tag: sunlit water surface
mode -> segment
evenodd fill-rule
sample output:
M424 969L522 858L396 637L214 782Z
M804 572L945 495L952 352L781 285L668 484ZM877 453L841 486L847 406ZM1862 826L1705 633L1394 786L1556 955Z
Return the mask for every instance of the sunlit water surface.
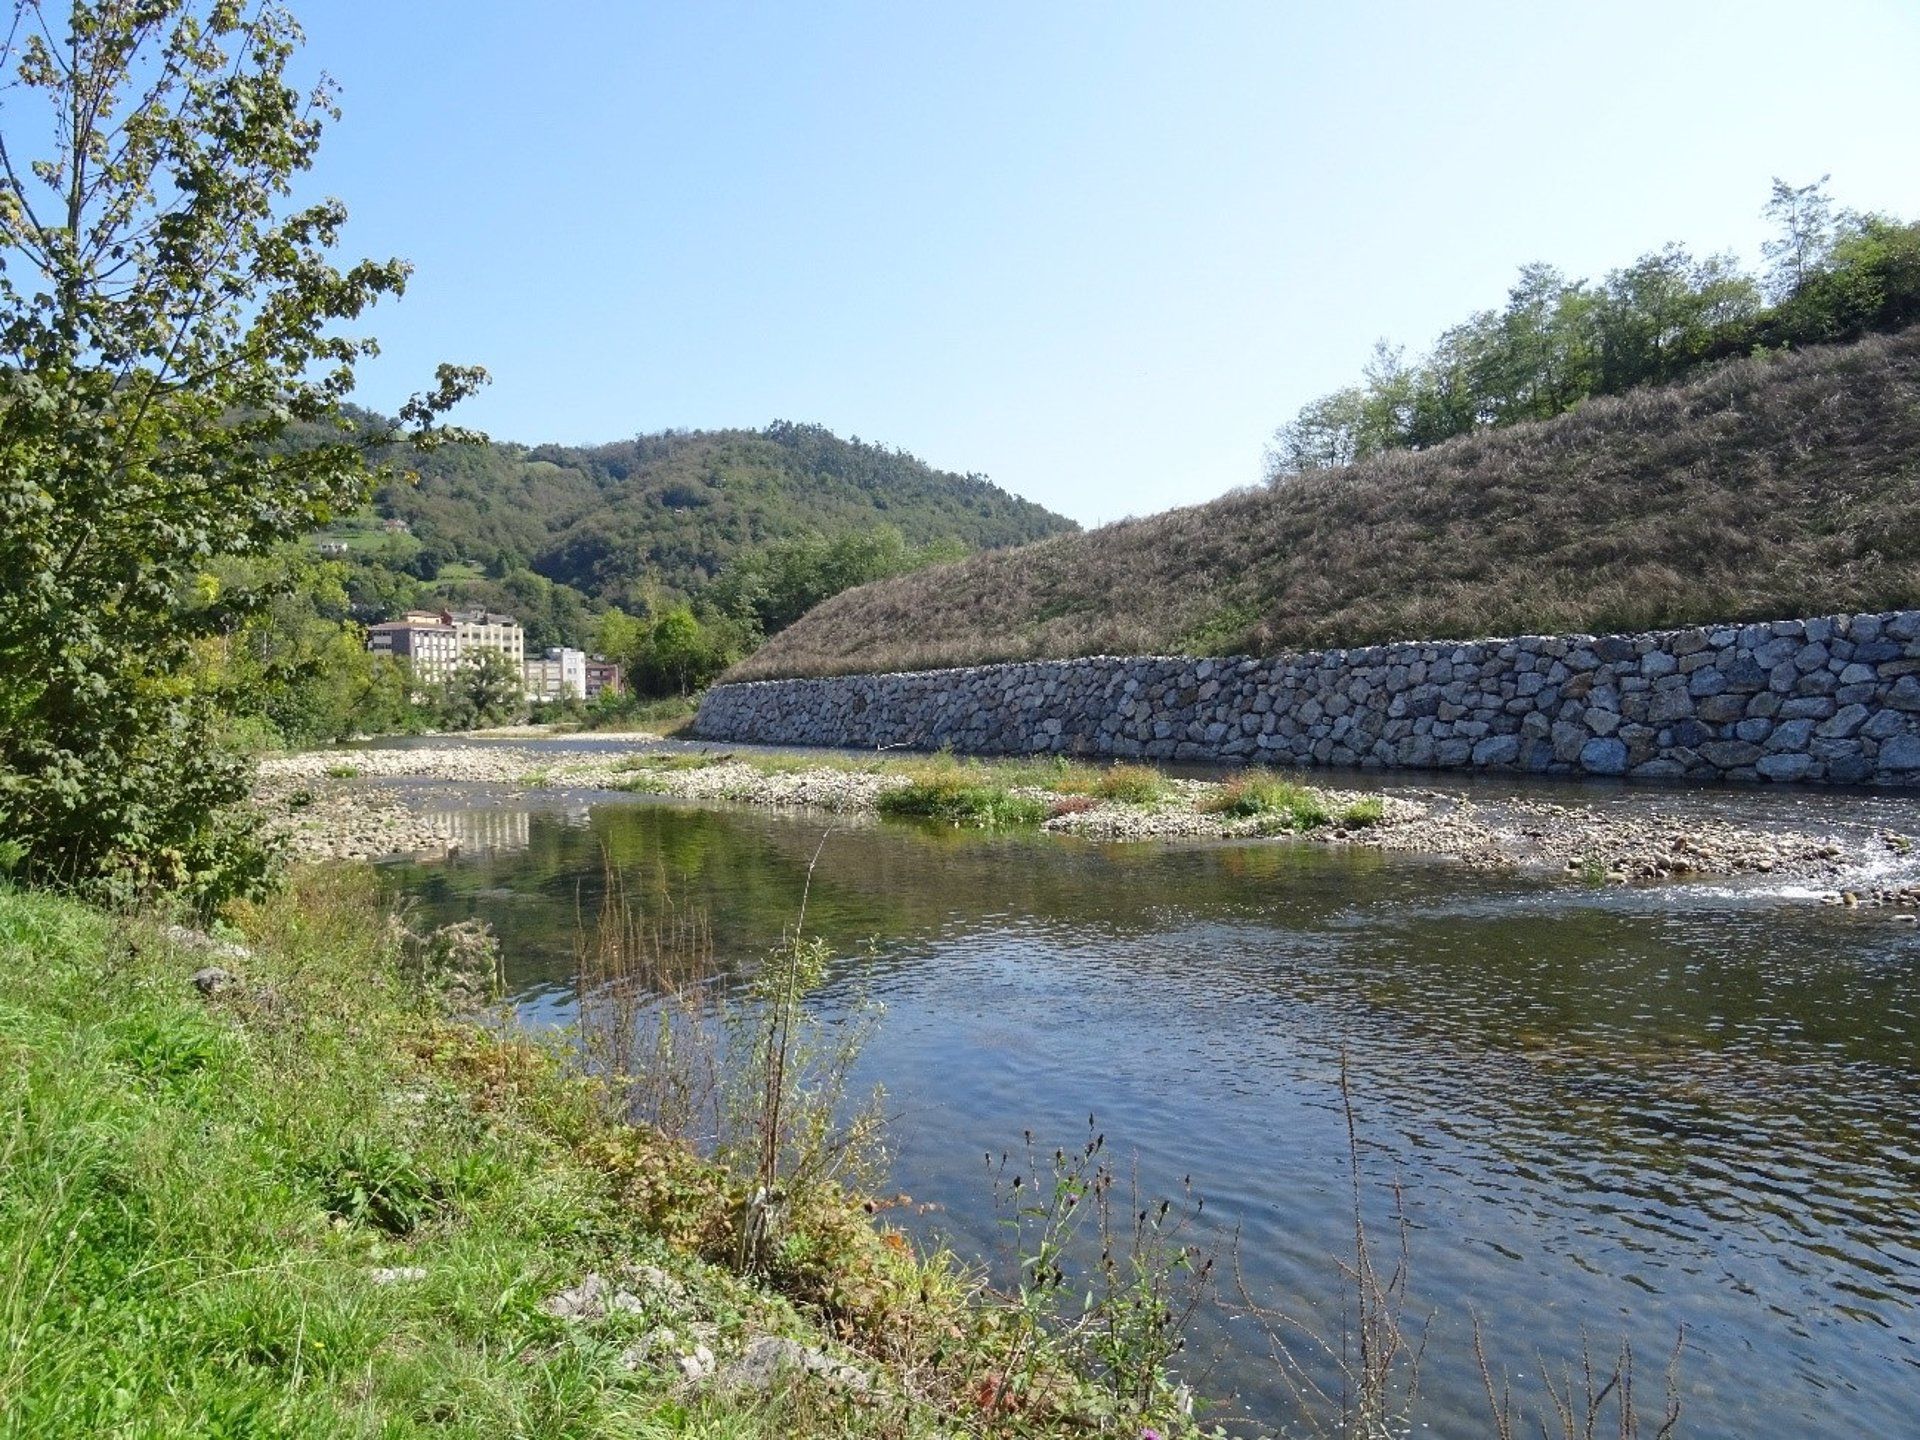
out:
M1335 1337L1349 1291L1338 1265L1353 1249L1353 1203L1340 1075L1344 1056L1360 1142L1361 1203L1376 1243L1394 1249L1393 1189L1404 1195L1412 1284L1407 1320L1427 1322L1419 1417L1435 1434L1485 1434L1487 1407L1471 1344L1476 1316L1497 1374L1531 1405L1541 1372L1631 1340L1649 1411L1677 1337L1686 1436L1888 1436L1914 1434L1920 1393L1920 936L1883 913L1822 908L1788 886L1706 884L1595 890L1553 877L1477 873L1449 862L1302 845L1103 846L854 823L826 839L806 919L840 955L818 1002L830 1019L869 996L885 1006L856 1078L885 1087L895 1185L937 1208L911 1220L977 1260L1007 1262L985 1163L1032 1133L1045 1148L1084 1140L1089 1114L1157 1194L1191 1177L1214 1237L1237 1233L1238 1264L1252 1293ZM605 861L708 909L721 964L748 966L791 921L826 819L598 796L504 796L433 786L418 803L456 813L468 847L452 862L390 866L390 878L437 920L479 916L497 927L521 1012L539 1024L571 1019L575 939L599 903ZM1189 1369L1198 1390L1272 1427L1292 1424L1289 1393L1257 1326L1216 1312L1199 1323ZM1792 814L1809 824L1920 824L1912 800L1783 794L1692 798L1695 808Z

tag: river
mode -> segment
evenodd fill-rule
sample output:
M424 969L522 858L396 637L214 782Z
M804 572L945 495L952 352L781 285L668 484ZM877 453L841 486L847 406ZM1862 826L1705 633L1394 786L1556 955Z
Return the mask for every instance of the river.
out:
M1351 1293L1338 1262L1352 1253L1354 1206L1342 1064L1357 1132L1361 1213L1388 1264L1397 1248L1393 1194L1404 1196L1410 1281L1405 1323L1425 1333L1417 1423L1442 1436L1490 1433L1471 1331L1477 1317L1496 1373L1531 1408L1541 1372L1632 1342L1643 1409L1656 1410L1668 1357L1684 1334L1677 1372L1687 1437L1911 1435L1920 1382L1920 929L1881 911L1835 909L1767 881L1591 888L1559 876L1473 870L1446 860L1278 842L1103 846L1028 835L958 834L893 823L844 823L819 846L829 818L591 794L514 794L438 785L419 802L453 812L467 845L455 860L386 866L391 883L437 921L480 916L501 934L514 1003L538 1026L571 1019L575 937L600 900L604 861L707 909L722 964L748 965L792 922L810 860L819 848L807 921L838 955L816 1003L831 1021L869 997L886 1008L858 1062L858 1082L885 1087L894 1184L931 1208L904 1220L988 1264L1006 1261L984 1157L1016 1148L1029 1130L1045 1148L1084 1140L1089 1115L1157 1195L1190 1177L1214 1240L1233 1235L1248 1290L1332 1336ZM1221 1309L1201 1318L1188 1366L1198 1392L1272 1427L1290 1424L1291 1392L1257 1326ZM1775 792L1695 794L1712 811L1920 826L1920 799Z

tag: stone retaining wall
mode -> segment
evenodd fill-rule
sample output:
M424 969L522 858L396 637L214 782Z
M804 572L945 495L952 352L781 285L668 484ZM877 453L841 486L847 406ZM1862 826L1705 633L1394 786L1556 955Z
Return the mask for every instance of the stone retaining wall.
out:
M716 685L702 701L693 732L704 739L862 748L903 747L985 754L1037 753L1298 765L1516 770L1527 772L1837 783L1920 784L1920 610L1607 636L1551 636L1455 643L1403 643L1269 658L1103 657L908 673Z

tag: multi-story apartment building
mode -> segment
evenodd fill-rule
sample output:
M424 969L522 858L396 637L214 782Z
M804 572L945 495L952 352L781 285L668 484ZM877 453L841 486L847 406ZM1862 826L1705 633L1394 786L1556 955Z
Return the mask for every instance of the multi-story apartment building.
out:
M415 679L423 683L437 683L451 673L459 657L457 632L449 618L436 612L407 612L403 618L374 625L368 628L367 649L377 655L387 655L407 662Z
M406 660L415 679L425 685L443 681L457 665L473 661L482 651L491 650L501 654L518 671L524 664L524 630L513 617L480 610L457 612L409 610L399 619L368 627L367 648L372 652ZM584 694L584 677L580 687Z
M563 698L583 699L587 696L586 657L582 650L559 647L547 649L543 658L525 661L524 670L527 699L538 702L547 702Z
M451 612L447 617L455 629L460 657L464 659L481 650L490 649L503 654L517 670L524 665L524 632L518 621L510 616L475 608L475 610Z

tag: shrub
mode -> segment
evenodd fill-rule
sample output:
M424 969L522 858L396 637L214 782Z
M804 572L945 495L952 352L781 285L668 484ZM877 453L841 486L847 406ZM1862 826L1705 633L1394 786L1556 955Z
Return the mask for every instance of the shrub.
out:
M1264 829L1294 832L1324 827L1334 819L1324 796L1318 792L1266 772L1256 771L1230 780L1202 805L1205 810L1234 818L1261 818Z
M1339 823L1349 828L1365 828L1380 824L1384 820L1385 812L1384 801L1381 797L1373 796L1353 802L1343 809L1337 817Z
M1095 793L1106 799L1127 803L1144 805L1158 802L1166 793L1166 781L1159 771L1150 766L1122 764L1110 767L1099 778L1095 786Z
M956 827L996 828L1040 825L1047 817L1047 805L1040 800L1015 794L1001 786L981 782L957 770L928 772L902 786L882 793L875 804L880 814L897 818L920 818L936 820Z

